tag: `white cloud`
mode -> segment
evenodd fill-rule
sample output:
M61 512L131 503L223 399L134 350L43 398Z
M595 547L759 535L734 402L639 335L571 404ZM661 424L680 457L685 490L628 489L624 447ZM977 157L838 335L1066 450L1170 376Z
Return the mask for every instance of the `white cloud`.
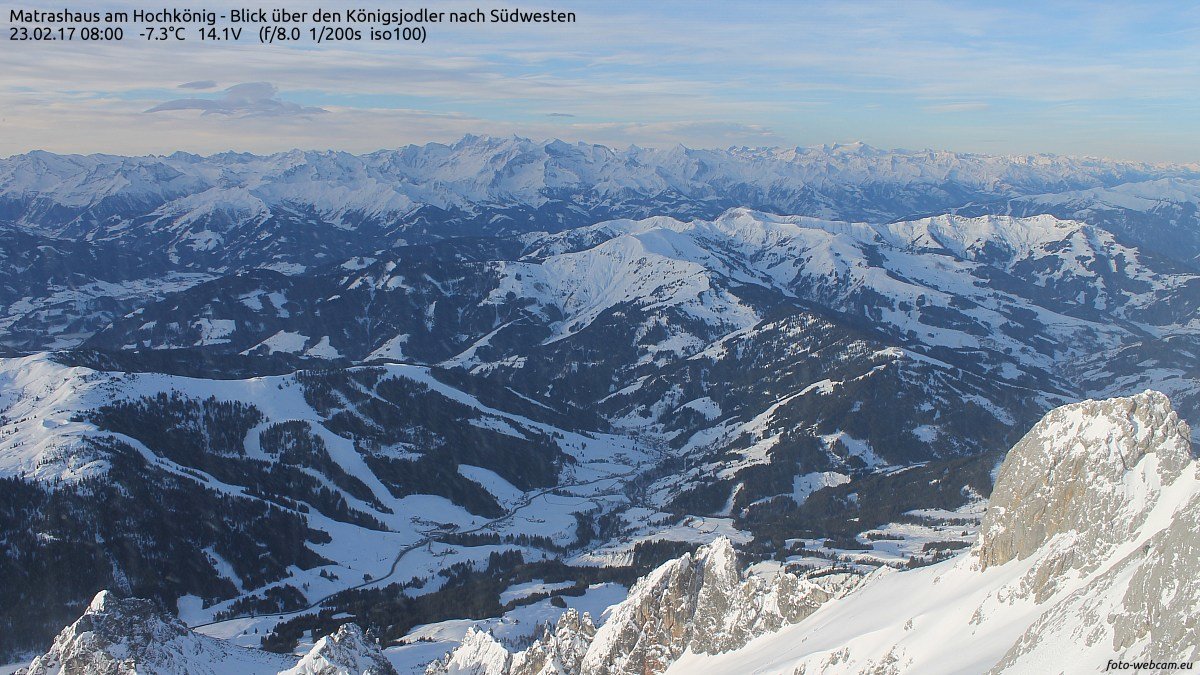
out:
M215 88L218 84L212 80L199 80L197 81L188 82L177 85L177 88L182 89L193 89L202 90Z
M277 116L308 116L328 112L320 107L308 107L281 100L276 86L268 82L254 82L235 85L225 89L220 97L211 99L191 98L177 99L161 103L145 111L151 113L186 110L199 110L205 115L215 114L238 117Z
M969 112L985 110L990 107L988 103L982 102L953 102L948 103L925 106L925 110L929 112L940 113L948 113Z

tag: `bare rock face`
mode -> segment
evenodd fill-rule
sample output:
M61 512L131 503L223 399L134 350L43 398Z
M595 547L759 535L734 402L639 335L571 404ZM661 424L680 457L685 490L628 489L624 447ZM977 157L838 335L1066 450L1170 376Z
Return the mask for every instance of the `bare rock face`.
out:
M369 640L357 625L349 623L340 627L337 632L321 639L313 647L295 666L279 675L397 675L396 671L383 654L379 647Z
M1200 661L1200 625L1195 610L1200 604L1200 493L1196 493L1174 516L1170 524L1087 584L1057 604L1025 631L994 669L993 673L1031 672L1064 661L1063 644L1075 645L1077 661L1090 653L1097 662L1112 658L1126 662ZM1198 474L1190 482L1200 481Z
M1039 562L1029 575L1027 592L1040 602L1056 591L1061 576L1071 569L1087 574L1118 543L1128 541L1143 525L1160 497L1159 486L1174 482L1190 461L1190 432L1163 394L1149 391L1132 397L1076 403L1049 412L1010 452L1000 470L974 553L984 569L1039 554Z
M713 654L739 648L755 637L804 619L825 602L851 589L858 579L850 575L833 575L813 581L782 573L772 578L744 577L735 549L724 537L695 552L666 563L636 583L626 600L615 606L609 618L598 631L587 616L567 611L553 632L525 651L510 656L495 640L481 633L470 633L461 647L428 669L429 674L468 673L475 675L644 675L664 672L684 651Z
M1094 575L1083 586L1054 598L1052 607L1031 624L993 669L994 673L1032 672L1063 663L1065 645L1076 662L1116 660L1139 662L1200 659L1200 624L1195 617L1200 598L1200 465L1192 459L1189 428L1174 413L1166 395L1149 391L1132 397L1084 402L1054 410L1014 447L1002 467L976 551L984 568L1036 556L1035 563L1023 578L1023 589L1039 603L1053 595L1069 579Z
M1200 661L1200 623L1196 612L1200 605L1200 496L1194 496L1167 529L1155 536L1148 545L1140 549L1144 553L1123 597L1123 611L1114 615L1114 647L1128 653L1143 645L1136 653L1138 657L1178 654L1181 660L1193 662Z

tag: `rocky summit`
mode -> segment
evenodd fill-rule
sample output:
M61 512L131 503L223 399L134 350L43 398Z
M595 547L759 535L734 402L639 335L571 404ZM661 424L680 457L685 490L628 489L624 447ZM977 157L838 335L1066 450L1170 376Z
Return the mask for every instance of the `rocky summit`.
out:
M369 640L357 626L347 623L331 635L320 639L298 662L289 657L235 646L225 641L194 632L147 600L132 598L119 599L105 590L97 595L82 616L58 635L49 651L35 658L27 668L17 671L23 675L127 675L135 673L152 673L166 675L396 675L396 671L373 641Z

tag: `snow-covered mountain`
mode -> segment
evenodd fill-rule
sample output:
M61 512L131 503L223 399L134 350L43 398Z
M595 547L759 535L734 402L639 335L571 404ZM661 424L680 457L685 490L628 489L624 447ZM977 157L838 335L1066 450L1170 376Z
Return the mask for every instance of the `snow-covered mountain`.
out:
M1040 196L1068 191L1131 190L1126 184L1157 180L1180 186L1196 178L1195 169L1053 156L993 156L936 152L885 151L858 144L788 149L613 149L594 145L469 136L452 145L431 144L361 155L296 151L267 156L228 153L206 157L184 154L144 157L54 155L42 151L0 159L0 233L13 259L0 255L0 322L19 332L5 343L60 347L95 328L97 311L121 310L133 294L162 293L179 287L180 275L226 274L261 267L295 273L410 242L465 236L509 236L532 231L560 231L612 218L662 216L711 218L734 206L831 219L881 222L1011 199L1037 198L1029 213L1055 212L1056 206ZM64 264L53 252L74 248L71 256L104 259L98 270ZM1152 239L1181 241L1190 236L1165 229ZM137 291L104 284L116 281L136 285ZM62 336L56 341L37 338L39 331ZM162 288L157 281L173 275L175 279ZM1167 199L1190 193L1172 189Z
M1193 178L1159 178L1152 180L1110 186L1026 196L983 204L969 205L954 211L964 215L976 215L984 213L1012 215L1049 214L1062 218L1080 220L1095 224L1119 236L1122 240L1162 256L1194 266L1200 253L1200 182Z
M39 651L103 589L149 599L208 637L300 656L321 644L313 669L340 662L342 624L358 622L406 665L438 659L462 639L521 672L582 668L586 652L648 634L629 667L744 647L804 619L778 589L825 585L818 573L921 566L968 546L977 533L1000 457L1051 408L1082 399L1164 390L1184 419L1200 423L1200 276L1196 169L1047 156L1013 157L877 150L860 144L802 149L650 150L470 136L461 141L359 155L309 152L150 157L23 155L0 160L0 579L0 642L0 657ZM651 620L651 606L668 600L692 607L733 606L731 626ZM638 610L601 614L641 576L676 557L684 560L637 590ZM574 613L552 630L544 624L565 609Z
M976 544L949 561L914 571L882 570L849 583L837 575L801 580L789 574L744 577L727 540L664 565L637 583L599 631L585 626L549 633L535 649L512 655L482 633L470 636L459 649L429 668L430 673L806 673L963 673L1088 672L1104 668L1110 659L1129 662L1193 662L1199 657L1193 608L1199 600L1195 529L1200 512L1200 464L1192 456L1189 431L1162 394L1150 391L1130 398L1082 402L1053 410L1013 447L999 470L995 489ZM546 671L521 670L530 653L560 644L587 645L584 655ZM563 625L579 626L573 615Z
M138 207L150 221L186 227L208 221L214 225L267 216L285 204L304 209L333 225L355 228L368 219L407 214L422 206L443 210L481 211L489 207L559 215L573 211L597 221L597 209L671 212L671 204L709 216L734 205L829 217L894 216L962 204L977 196L1006 197L1109 186L1164 175L1191 175L1190 168L1050 156L994 156L925 151L883 151L860 143L808 148L732 148L725 150L615 148L555 141L469 136L451 145L431 144L356 156L344 153L295 151L266 156L231 153L202 157L182 153L155 157L63 156L40 152L10 157L0 162L0 194L6 219L55 234L112 232L114 223L106 220ZM182 239L202 249L203 239L193 236ZM535 229L515 223L507 227ZM557 210L543 210L558 201Z
M375 355L479 365L507 331L547 330L540 343L559 341L623 307L658 314L668 311L703 334L693 336L667 325L661 341L641 347L639 359L693 353L716 337L750 327L783 302L798 301L826 309L923 347L978 351L987 360L1044 371L1063 358L1114 346L1153 327L1192 329L1199 276L1160 257L1120 244L1110 233L1087 224L1045 216L965 218L950 216L874 225L732 210L713 221L618 221L529 242L524 256L511 249L454 243L400 249L383 257L357 258L313 276L229 276L149 304L121 318L86 344L110 349L216 347L225 352L267 350L362 360ZM456 316L421 316L420 309L439 312L438 306L455 308ZM394 311L363 317L377 302ZM521 344L492 358L498 362L528 346ZM644 334L661 318L651 317L637 329Z
M208 354L339 363L378 359L440 365L500 383L527 396L567 401L581 409L597 409L616 427L662 437L694 458L692 473L726 514L789 490L748 485L737 473L773 464L772 455L787 452L780 479L791 486L794 473L839 472L996 450L1010 443L1045 410L1072 397L1128 393L1149 386L1188 391L1191 374L1165 370L1128 383L1095 355L1151 344L1166 359L1184 359L1200 301L1200 276L1159 257L1122 244L1110 233L1085 223L1046 216L942 216L883 224L853 223L734 209L713 220L648 219L611 221L558 234L526 236L522 250L458 241L402 249L298 278L267 272L220 279L143 306L87 341L90 348L123 352L197 349ZM666 499L682 498L696 484L675 480ZM1179 401L1188 417L1197 413L1191 397Z

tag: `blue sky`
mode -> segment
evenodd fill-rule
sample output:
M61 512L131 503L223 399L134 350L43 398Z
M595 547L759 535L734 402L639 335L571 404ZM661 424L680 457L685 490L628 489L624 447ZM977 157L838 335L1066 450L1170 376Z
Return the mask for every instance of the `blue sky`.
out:
M655 146L804 145L861 140L876 146L1006 153L1051 152L1170 162L1200 162L1200 6L1194 3L996 2L566 2L535 5L575 11L579 22L569 25L431 25L426 44L360 44L336 47L174 44L4 43L0 73L0 155L40 148L66 152L274 151L296 147L363 151L478 133ZM514 7L514 3L430 2L435 8ZM110 9L120 3L78 3L73 9ZM301 0L288 6L302 8L324 4ZM56 1L27 5L58 9ZM380 7L417 6L380 1Z

